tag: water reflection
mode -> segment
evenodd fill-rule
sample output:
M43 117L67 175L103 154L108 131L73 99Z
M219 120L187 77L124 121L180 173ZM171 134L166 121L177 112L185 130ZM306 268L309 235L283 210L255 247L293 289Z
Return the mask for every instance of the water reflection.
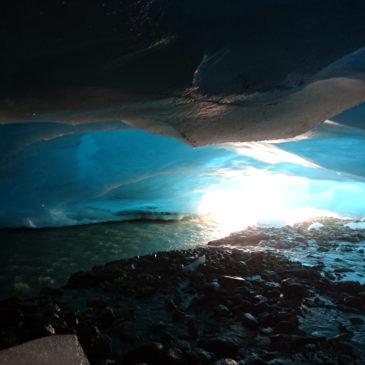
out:
M95 265L103 264L109 261L166 250L190 248L223 236L216 222L204 219L192 219L188 220L164 222L126 222L37 230L6 230L0 231L0 289L0 296L5 297L13 293L28 294L34 293L43 286L52 285L62 285L70 274L76 271L89 269Z

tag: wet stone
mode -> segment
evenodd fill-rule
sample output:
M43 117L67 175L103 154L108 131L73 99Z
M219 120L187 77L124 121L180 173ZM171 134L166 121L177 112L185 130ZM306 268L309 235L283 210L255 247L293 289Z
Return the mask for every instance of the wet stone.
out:
M108 358L113 355L112 346L112 341L110 337L104 334L99 334L93 338L91 346L93 351L95 355L96 356L100 358Z
M55 330L51 324L50 324L43 326L43 331L42 331L45 336L54 335L55 335L56 331Z
M224 287L230 288L234 288L251 285L247 282L247 280L241 277L235 276L231 276L226 275L219 277L218 282Z
M237 365L237 362L235 360L231 359L221 359L219 360L215 362L214 361L214 365Z
M284 295L289 298L294 298L300 299L306 297L308 293L306 288L303 284L292 278L287 278L281 281L281 289Z
M256 318L250 313L244 313L241 318L241 320L244 326L251 329L256 329L258 326L258 322Z
M214 337L208 338L199 342L199 344L202 348L219 356L230 356L235 355L238 351L241 345L241 339L233 335L222 335Z
M212 358L213 357L211 353L200 348L196 348L194 349L186 352L186 357L189 365L190 364L196 364L194 363L209 365L207 364L211 364Z
M231 314L230 311L227 306L221 304L217 306L216 306L214 310L215 315L223 317L229 316Z
M364 324L364 320L361 318L357 317L353 317L349 319L352 325L358 326Z
M185 360L185 356L182 350L178 348L169 348L165 356L165 360L168 364L175 365L183 364Z
M156 342L146 342L137 347L133 350L126 354L124 358L123 364L128 365L134 365L142 363L147 363L153 365L157 365L162 363L165 354L164 353L165 350L163 344Z

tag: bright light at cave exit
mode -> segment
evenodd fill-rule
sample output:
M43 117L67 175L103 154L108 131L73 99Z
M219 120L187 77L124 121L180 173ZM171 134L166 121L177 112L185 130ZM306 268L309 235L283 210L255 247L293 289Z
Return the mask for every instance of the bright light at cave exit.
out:
M199 213L210 216L220 227L221 231L226 234L235 231L254 225L260 225L281 226L298 222L311 218L322 216L336 216L336 214L324 210L306 206L306 201L311 193L308 179L301 177L289 176L282 174L276 174L265 171L261 171L254 169L250 172L246 172L244 176L230 176L230 181L219 186L215 186L210 188L203 197L199 207Z

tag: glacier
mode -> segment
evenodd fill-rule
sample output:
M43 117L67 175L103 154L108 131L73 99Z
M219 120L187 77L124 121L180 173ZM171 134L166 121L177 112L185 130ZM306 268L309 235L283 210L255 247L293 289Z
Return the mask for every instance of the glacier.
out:
M193 147L175 138L163 136L132 128L120 121L111 121L96 125L71 126L58 123L38 123L4 124L0 126L0 227L38 227L61 226L138 219L178 219L193 215L210 215L230 221L232 228L239 228L249 224L286 224L318 214L360 218L365 217L365 131L364 127L365 107L361 106L319 126L306 134L290 140L243 143L231 143Z

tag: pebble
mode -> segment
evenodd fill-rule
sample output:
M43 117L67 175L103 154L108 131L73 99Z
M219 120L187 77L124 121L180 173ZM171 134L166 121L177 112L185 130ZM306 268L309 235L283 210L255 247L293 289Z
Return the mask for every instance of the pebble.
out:
M247 327L251 329L254 329L258 327L258 322L256 318L250 313L244 313L241 319L242 323Z

